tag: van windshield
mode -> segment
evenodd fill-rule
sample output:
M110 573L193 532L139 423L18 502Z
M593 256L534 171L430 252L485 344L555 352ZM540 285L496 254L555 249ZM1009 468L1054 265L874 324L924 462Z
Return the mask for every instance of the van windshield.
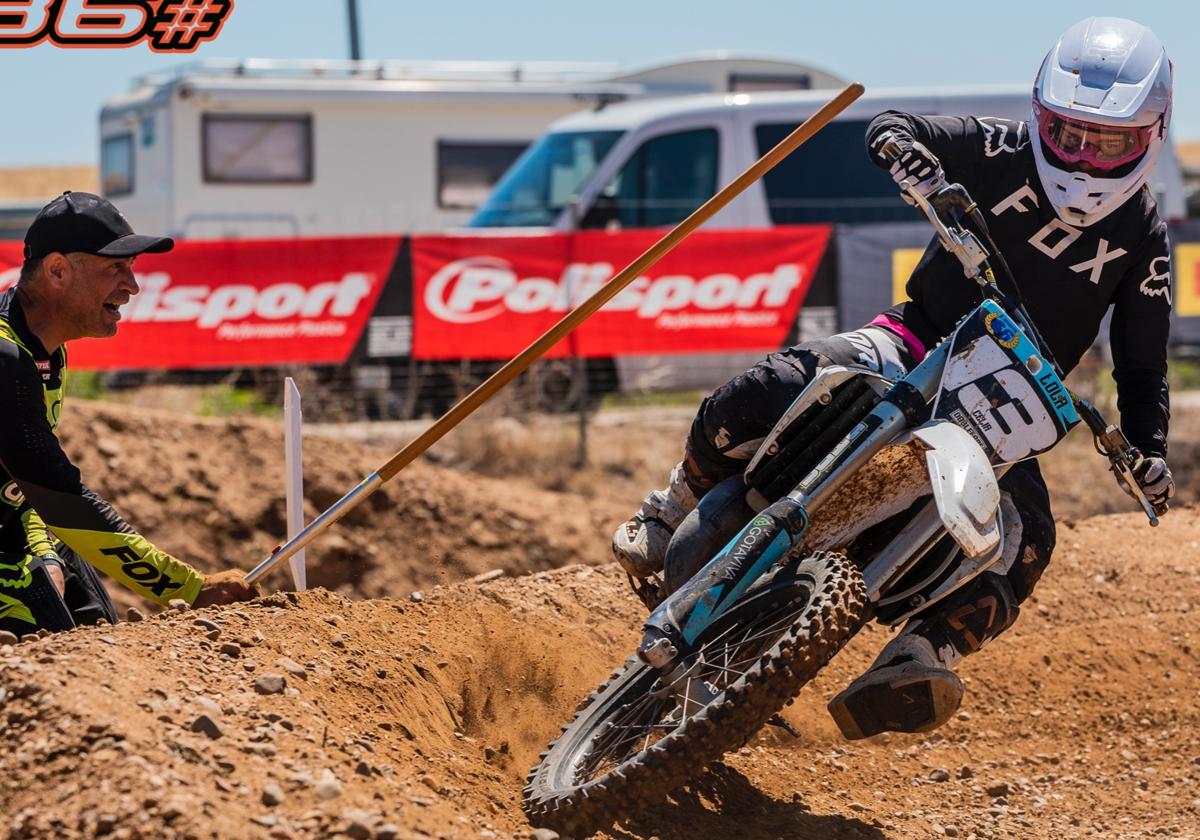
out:
M622 135L622 131L593 131L552 133L544 136L524 152L500 180L486 201L468 224L475 227L550 226Z

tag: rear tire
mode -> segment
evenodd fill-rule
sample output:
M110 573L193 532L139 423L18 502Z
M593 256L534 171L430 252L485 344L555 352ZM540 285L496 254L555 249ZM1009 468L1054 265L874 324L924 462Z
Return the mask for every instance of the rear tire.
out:
M657 672L633 656L580 705L578 712L527 778L525 809L533 824L580 836L657 803L728 752L743 745L806 684L861 626L866 605L860 572L841 554L822 552L782 570L769 582L746 595L708 629L688 661L702 660L697 676L716 692L710 700L682 718L673 696L656 696Z

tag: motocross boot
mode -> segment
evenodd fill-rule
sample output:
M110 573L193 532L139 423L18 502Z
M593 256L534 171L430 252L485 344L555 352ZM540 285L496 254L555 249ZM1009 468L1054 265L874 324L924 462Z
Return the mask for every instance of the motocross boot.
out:
M686 481L683 464L679 463L673 469L666 489L652 491L645 499L637 513L616 529L613 537L612 546L615 557L625 571L636 578L644 578L663 570L667 549L672 536L683 520L697 505L698 499Z
M919 623L910 625L886 646L869 670L853 682L829 703L828 710L847 739L854 740L870 737L888 731L914 733L930 731L946 723L959 707L964 693L964 685L953 670L963 657L950 643L937 648L918 631Z

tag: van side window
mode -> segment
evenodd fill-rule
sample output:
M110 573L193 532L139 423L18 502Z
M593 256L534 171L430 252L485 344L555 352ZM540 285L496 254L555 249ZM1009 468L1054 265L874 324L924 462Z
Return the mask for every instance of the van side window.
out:
M101 185L103 195L110 198L128 195L134 192L134 145L132 132L103 138L101 148Z
M221 114L205 113L202 118L203 179L208 183L312 183L314 175L312 117L307 115L249 114Z
M866 153L864 140L867 121L833 121L765 175L763 179L771 221L775 224L793 224L819 222L850 223L901 221L914 221L914 211L902 202L896 186L888 174L871 163ZM796 125L790 124L762 124L754 127L759 156L768 151L794 129Z
M686 217L715 193L719 155L718 133L715 129L705 128L668 134L653 138L642 144L603 191L583 221L582 227L604 227L609 221L617 220L624 229L673 225Z

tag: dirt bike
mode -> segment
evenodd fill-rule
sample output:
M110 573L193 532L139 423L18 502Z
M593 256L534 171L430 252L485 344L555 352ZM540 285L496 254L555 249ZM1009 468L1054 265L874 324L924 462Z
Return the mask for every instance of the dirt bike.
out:
M587 698L529 775L524 806L532 823L578 835L633 814L696 777L726 752L739 748L791 701L869 618L896 627L949 596L1000 561L1005 539L997 479L1013 464L1051 450L1083 419L1120 483L1139 501L1152 525L1165 509L1152 506L1131 473L1139 452L1092 405L1066 388L1061 370L1025 310L1014 279L975 204L961 184L949 184L927 198L905 183L901 189L931 222L942 246L960 259L966 276L979 284L983 301L908 374L894 382L867 368L831 366L819 371L764 440L744 471L711 490L676 532L667 554L667 567L697 570L665 597L660 579L637 588L652 610L636 653Z

